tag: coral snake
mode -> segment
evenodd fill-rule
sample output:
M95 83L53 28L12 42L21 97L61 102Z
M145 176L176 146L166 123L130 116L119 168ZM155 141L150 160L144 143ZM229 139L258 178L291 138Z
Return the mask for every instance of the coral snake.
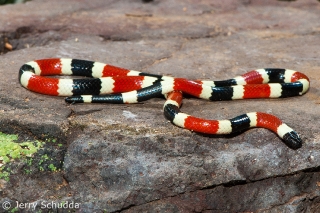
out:
M102 63L84 60L72 59L53 58L32 61L22 65L19 71L19 78L21 85L32 91L48 95L61 96L68 96L65 101L71 103L135 103L147 100L154 97L165 96L164 113L166 118L176 125L197 132L211 134L229 134L245 130L252 127L259 127L266 128L276 133L291 149L296 149L302 147L302 141L298 134L275 116L261 112L252 112L244 114L228 120L208 120L196 117L183 113L179 110L182 100L184 94L188 94L196 97L213 101L255 98L282 98L300 95L306 93L309 87L309 80L307 76L299 72L286 69L270 68L254 70L237 77L228 80L216 81L210 81L190 80L183 78L177 78L152 74L125 69ZM66 79L50 77L45 77L51 75L70 75L91 77L92 78L74 79Z

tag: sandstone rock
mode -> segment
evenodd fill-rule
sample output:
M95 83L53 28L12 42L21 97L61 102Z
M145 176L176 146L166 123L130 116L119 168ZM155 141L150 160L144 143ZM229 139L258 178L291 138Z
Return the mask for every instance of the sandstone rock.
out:
M81 212L294 212L316 212L320 205L319 167L320 163L319 92L318 64L320 37L320 3L312 0L290 2L276 1L193 1L171 0L145 2L139 1L89 1L35 0L25 4L2 6L0 10L0 52L0 72L3 80L0 86L0 131L10 134L18 134L21 141L38 139L44 141L43 149L33 157L31 165L21 160L5 165L12 171L8 181L0 180L0 203L7 201L14 205L16 201L26 203L35 202L39 211L49 202L80 203L80 209L72 209ZM273 133L264 129L253 129L230 136L215 136L199 134L173 126L164 118L162 110L164 100L159 98L133 105L92 104L67 105L62 97L52 97L33 93L21 87L17 78L19 67L24 63L32 60L50 57L77 58L98 61L145 72L197 79L228 79L253 69L265 67L281 67L298 70L308 75L311 81L311 89L303 96L284 99L269 99L210 102L187 97L183 103L182 111L207 119L226 119L251 111L260 111L274 114L300 133L304 141L303 147L297 150L291 150ZM13 47L12 51L4 50L5 38ZM19 209L30 213L36 210Z

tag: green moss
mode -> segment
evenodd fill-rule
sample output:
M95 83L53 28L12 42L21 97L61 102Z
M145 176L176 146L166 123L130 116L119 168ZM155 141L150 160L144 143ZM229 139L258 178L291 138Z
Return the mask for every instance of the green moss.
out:
M4 169L5 168L0 167L0 179L5 179L3 180L9 181L9 179L10 173Z
M31 166L33 162L33 159L31 158L27 158L29 159L25 159L25 162L27 166Z
M54 172L57 171L57 168L52 164L51 163L48 167L50 170Z
M19 140L17 135L15 135L5 134L1 132L0 133L0 178L7 180L9 176L9 171L3 169L3 166L7 163L8 163L17 159L24 159L29 160L25 158L30 157L40 149L42 144L40 141L26 142L19 143L15 141ZM32 159L31 162L28 163L32 163Z
M40 159L38 165L39 163L40 169L42 167L43 168L41 165L46 162L53 159L49 158L50 157L46 154L45 154L43 155L42 155Z
M12 213L15 213L19 211L18 207L15 207L8 212Z
M47 139L44 141L49 142L55 143L57 140L56 138L52 138L48 137L49 138L45 138Z
M29 173L30 175L32 171L28 169L24 169L25 174L29 175Z

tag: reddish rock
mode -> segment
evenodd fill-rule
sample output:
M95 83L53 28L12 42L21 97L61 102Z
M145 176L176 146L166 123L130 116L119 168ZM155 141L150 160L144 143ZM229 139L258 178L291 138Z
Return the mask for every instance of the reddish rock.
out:
M320 205L319 168L320 164L319 95L318 59L320 54L320 2L313 0L288 2L280 1L194 1L170 0L143 2L139 0L131 1L90 1L34 0L25 4L2 6L0 10L0 53L0 73L3 79L0 85L0 132L19 134L21 141L38 139L47 141L42 151L34 156L34 164L30 166L23 162L14 162L7 166L13 171L9 182L2 180L0 184L0 202L36 202L39 211L43 202L74 202L82 204L78 212L303 212L316 212ZM210 102L189 97L185 98L182 110L193 115L210 119L226 119L251 111L261 111L276 115L299 133L304 141L303 147L297 150L291 150L273 133L264 129L253 129L230 136L215 136L199 134L173 126L162 115L163 99L152 99L141 104L123 105L101 104L65 104L63 97L52 97L33 93L20 86L18 79L18 70L23 63L37 59L51 57L77 58L98 61L145 72L197 79L228 79L253 69L265 67L280 67L298 70L306 74L311 80L311 89L303 96L284 99L269 99ZM40 160L45 154L51 158L44 163ZM48 168L51 163L58 169L55 173ZM11 51L5 48L6 43L13 45ZM30 169L30 173L26 174L24 169ZM45 170L39 170L40 163ZM58 139L54 144L51 139Z

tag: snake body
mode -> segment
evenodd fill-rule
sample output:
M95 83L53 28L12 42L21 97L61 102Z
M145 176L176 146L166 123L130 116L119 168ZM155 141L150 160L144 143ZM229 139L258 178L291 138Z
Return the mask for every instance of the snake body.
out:
M245 130L254 127L259 127L266 128L276 133L289 147L296 149L302 147L302 141L298 134L276 117L267 113L255 112L244 114L228 120L208 120L196 117L180 112L180 107L184 93L196 97L213 101L243 99L254 98L284 98L294 96L301 95L307 92L309 88L309 80L307 76L302 73L292 70L287 69L269 68L253 70L242 75L231 79L220 81L210 81L190 80L183 78L177 78L146 73L122 68L98 62L74 59L53 58L32 61L22 65L19 71L19 79L22 86L34 92L48 95L61 96L70 96L64 100L69 103L113 103L117 104L142 102L155 97L165 96L167 100L164 105L164 116L177 126L198 132L212 134L229 134ZM77 79L67 79L46 77L52 75L64 75L85 76L91 78Z

